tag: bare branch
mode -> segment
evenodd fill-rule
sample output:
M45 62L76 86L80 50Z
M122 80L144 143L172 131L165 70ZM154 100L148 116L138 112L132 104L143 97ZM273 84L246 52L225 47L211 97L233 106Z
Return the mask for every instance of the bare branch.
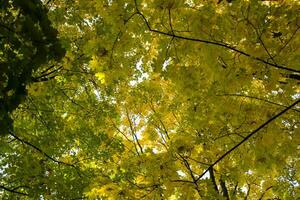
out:
M286 42L278 51L278 55L277 53L278 56L287 46L292 40L300 28L300 26L297 26L297 28L292 34L292 35Z
M48 78L46 77L54 73L59 71L59 70L63 68L63 66L61 66L59 67L58 68L51 71L47 73L41 75L37 77L33 77L32 79L34 80L32 81L39 82L40 79L44 80L45 79L51 79L49 78L54 77L52 76Z
M237 182L234 188L233 192L233 196L235 196L237 192L238 186L238 182Z
M130 129L132 134L133 140L134 142L135 140L139 148L141 153L143 153L143 149L137 137L136 133L132 124L132 122L129 116L129 114L127 110L126 109L126 113L127 119L129 122Z
M170 139L168 132L168 131L165 125L161 119L162 118L157 117L157 118L160 123L162 127L162 130L157 124L156 127L164 132L168 140L169 139ZM154 114L158 116L153 104L152 103L151 101L149 104L150 109L152 110Z
M218 194L219 192L218 188L214 174L214 169L212 168L209 169L210 178L214 187L215 190Z
M46 82L55 78L56 76L55 74L54 76L48 77L38 78L40 79L32 78L33 83L34 82Z
M270 58L273 62L273 63L277 65L276 61L274 59L275 56L272 56L269 51L265 45L264 41L263 43L262 35L263 33L261 32L260 34L258 28L257 29L251 21L250 21L248 17L244 19L247 21L247 22L254 30L257 36L259 41L262 45L264 49Z
M193 171L192 170L190 165L188 161L185 157L180 154L178 154L182 160L185 166L190 174L191 177L193 181L192 181L195 186L195 188L201 198L201 193L198 185L197 180L195 176Z
M289 106L272 117L265 122L256 129L254 130L249 134L242 140L237 144L231 148L231 149L226 152L221 156L212 164L198 177L197 181L198 181L212 168L218 163L226 157L233 151L236 149L245 142L258 132L263 128L282 115L291 109L300 102L300 99L299 99L293 103Z
M46 153L38 147L34 145L29 142L24 140L19 137L13 132L10 130L9 129L9 134L14 137L14 138L22 143L27 145L31 147L43 155L50 160L58 164L62 164L63 165L72 167L76 170L78 175L81 176L79 172L79 170L75 165L68 163L63 162L55 159Z
M267 103L283 107L287 108L287 106L274 102L264 99L257 97L247 95L241 94L218 94L215 96L226 96L241 97L248 98L257 100L266 102ZM293 108L290 109L297 112L300 112L300 110Z
M169 25L172 33L174 34L172 23L171 10L169 7L168 11Z
M5 187L7 186L0 185L0 189L2 189L9 192L21 195L26 196L30 196L26 193L20 192L15 189L18 189L19 187L12 189Z
M195 162L203 165L210 166L210 164L203 162L197 160L191 157L189 157L187 158Z
M259 200L263 200L262 199L267 191L271 189L273 186L269 186L261 195L259 199Z
M177 35L173 33L169 33L158 30L151 27L147 19L146 18L138 8L136 0L135 1L135 5L137 12L137 14L141 16L141 17L145 23L149 31L163 35L180 39L184 40L198 42L213 45L222 47L238 53L246 57L248 57L255 60L273 67L279 69L285 70L293 72L300 73L300 70L295 69L273 63L268 62L268 61L258 57L253 56L248 53L234 47L229 44L212 41L201 39L196 38L188 37Z
M185 180L177 179L175 180L171 180L171 182L176 182L189 183L194 184L194 182L189 180Z
M227 200L231 199L229 198L228 189L227 189L225 181L221 178L220 179L220 183L222 191L223 198L224 196L226 200Z

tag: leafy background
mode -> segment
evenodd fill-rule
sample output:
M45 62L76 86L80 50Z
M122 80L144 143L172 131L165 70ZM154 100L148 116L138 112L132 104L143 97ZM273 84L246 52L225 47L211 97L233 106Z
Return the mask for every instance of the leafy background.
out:
M72 0L28 1L14 0L1 3L0 59L1 71L0 99L1 107L1 143L0 194L2 199L295 199L299 198L299 119L300 39L299 2L295 0L262 1L252 0L231 1L173 0L89 0Z

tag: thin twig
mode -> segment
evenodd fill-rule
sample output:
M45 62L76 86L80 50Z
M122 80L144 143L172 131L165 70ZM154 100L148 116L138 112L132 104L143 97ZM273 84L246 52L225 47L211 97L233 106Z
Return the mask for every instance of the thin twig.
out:
M292 33L292 35L286 42L278 51L277 55L279 55L282 51L283 50L287 47L287 46L292 40L300 28L300 26L298 26L296 30Z
M134 126L133 128L132 122L129 116L129 114L126 108L126 113L127 119L129 123L131 132L132 133L133 141L137 141L136 142L139 148L141 153L143 153L143 149L139 141L135 131L134 130Z
M263 200L262 199L267 191L271 189L273 186L269 186L261 195L259 199L259 200Z
M188 161L185 157L180 154L178 154L182 160L185 166L189 172L191 177L193 181L192 181L195 186L195 188L200 197L201 197L201 193L198 185L197 180L195 176L193 171L192 170L190 165Z
M247 95L241 94L234 94L228 93L230 94L225 93L227 94L218 94L215 96L226 96L241 97L253 99L266 102L267 103L283 107L287 108L287 106L274 102L264 99L257 97ZM300 112L300 110L293 108L290 109L297 112Z

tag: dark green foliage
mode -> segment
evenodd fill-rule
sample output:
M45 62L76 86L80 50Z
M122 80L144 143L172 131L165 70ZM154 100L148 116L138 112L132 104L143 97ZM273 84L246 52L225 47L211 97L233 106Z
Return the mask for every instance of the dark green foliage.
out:
M47 15L47 11L39 0L33 0L27 1L19 0L9 1L5 0L0 5L0 78L0 128L1 130L0 135L5 134L8 130L12 128L12 121L9 115L22 101L26 95L26 86L33 81L39 81L32 78L32 73L42 66L44 64L52 60L60 60L66 51L62 48L57 37L57 31L52 27Z

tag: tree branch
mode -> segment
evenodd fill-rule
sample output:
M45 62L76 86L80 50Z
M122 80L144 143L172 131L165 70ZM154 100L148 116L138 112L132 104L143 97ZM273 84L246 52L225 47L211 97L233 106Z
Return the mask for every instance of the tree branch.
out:
M133 141L137 141L136 142L139 148L141 153L143 153L143 149L139 141L135 131L131 120L129 116L129 114L126 108L126 112L127 120L128 120L131 132L132 133Z
M38 147L34 145L29 142L24 140L19 137L14 133L10 130L9 129L9 134L14 137L14 138L22 143L27 145L31 147L43 155L50 160L58 164L62 164L63 165L72 167L76 170L78 175L81 176L78 169L75 165L63 162L55 159L46 153Z
M24 193L22 192L17 191L15 190L19 188L19 187L12 189L6 187L2 185L0 185L0 189L2 189L9 192L21 195L26 196L30 196L26 193Z
M50 77L38 78L40 79L32 78L33 83L34 82L46 82L55 78L57 76L55 75L54 75Z
M275 56L272 56L271 54L265 45L265 44L262 39L262 36L263 32L259 32L258 28L256 28L252 22L250 20L248 16L246 17L244 16L245 19L248 24L250 24L250 25L254 30L256 34L259 41L268 55L271 60L273 61L273 63L277 65L276 61L274 59Z
M218 187L216 183L216 180L214 175L214 171L213 170L215 169L211 168L209 170L210 178L214 187L215 190L218 194L219 192Z
M286 42L278 51L277 55L279 55L283 50L283 48L284 50L287 46L292 40L297 33L300 28L300 26L297 26L296 30L292 33L292 35Z
M245 142L249 139L255 134L270 123L274 120L281 116L282 115L286 112L291 109L300 102L300 99L299 99L293 103L289 106L272 117L265 122L256 129L254 130L249 134L242 140L237 144L231 148L231 149L226 152L221 156L212 164L197 178L197 182L198 181L212 168L218 163L226 157L233 151L236 149Z
M150 32L152 32L167 36L184 40L198 42L207 44L212 45L219 46L228 49L250 58L273 67L279 69L285 70L293 72L300 73L300 70L295 69L273 63L271 63L261 58L257 57L256 57L234 47L229 44L216 42L207 40L189 37L188 37L177 35L173 33L169 33L158 30L152 28L146 18L139 9L137 4L136 0L135 1L135 5L137 12L137 14L141 16L147 27Z
M234 187L233 194L234 197L236 195L238 187L238 181Z
M64 67L62 66L58 67L58 68L53 70L49 72L44 74L42 73L43 74L37 77L33 77L33 80L37 80L45 78L49 75L50 75L58 71Z
M237 97L241 97L253 99L266 102L267 103L283 107L287 108L287 106L274 102L264 99L257 97L247 95L241 94L218 94L215 96L228 96ZM300 112L300 110L293 108L290 109L297 112Z
M200 197L201 197L201 193L198 185L197 180L195 176L193 171L192 170L190 165L186 158L180 154L178 154L183 161L185 166L189 172L191 177L193 181L192 181L195 186L195 188Z
M165 125L161 119L162 118L158 117L160 115L157 115L157 113L155 109L153 104L152 103L151 101L149 104L149 106L150 108L157 117L157 118L160 123L162 127L162 130L157 124L156 127L164 132L168 140L169 139L170 139L168 132L168 131Z
M222 191L223 198L224 196L226 200L227 200L231 199L229 198L228 189L227 189L225 181L221 178L220 179L220 183Z
M210 164L203 162L197 160L191 157L188 157L188 159L190 159L192 161L196 162L196 163L208 166L210 166Z
M170 182L176 182L187 183L194 184L194 182L189 180L185 180L177 179L175 180L170 180Z
M262 199L267 191L271 189L273 186L269 186L261 195L259 199L259 200L263 200Z

